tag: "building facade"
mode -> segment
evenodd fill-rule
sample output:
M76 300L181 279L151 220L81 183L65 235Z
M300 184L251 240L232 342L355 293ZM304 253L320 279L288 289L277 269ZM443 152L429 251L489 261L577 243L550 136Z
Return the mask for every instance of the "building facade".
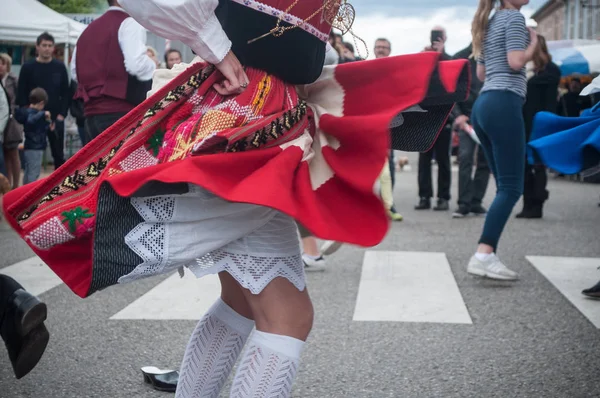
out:
M538 25L536 30L548 40L572 40L577 39L600 40L600 0L549 0L533 14L531 18L535 20Z

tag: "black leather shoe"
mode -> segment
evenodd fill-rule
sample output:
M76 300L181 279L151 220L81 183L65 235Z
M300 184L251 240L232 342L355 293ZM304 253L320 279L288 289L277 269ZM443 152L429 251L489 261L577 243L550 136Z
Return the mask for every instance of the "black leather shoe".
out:
M599 281L596 285L588 289L582 290L582 294L590 298L596 299L600 300L600 283Z
M487 209L481 205L472 205L470 211L472 214L477 215L483 215L487 214Z
M455 218L462 218L466 217L470 214L470 210L468 207L461 205L460 205L457 210L453 213L452 217Z
M44 352L49 340L49 334L43 323L47 316L47 309L45 304L40 302L38 298L25 291L22 286L13 279L5 275L0 275L0 334L6 346L15 375L19 379L26 375L36 366Z
M26 336L35 328L43 323L47 317L47 309L46 304L42 302L36 297L22 289L18 289L13 295L9 301L9 305L13 306L14 321L17 333L21 336Z
M543 207L540 205L535 205L528 207L524 208L522 212L518 214L517 214L516 218L523 219L538 219L543 218Z
M176 392L179 374L178 371L168 370L162 370L155 367L143 367L141 369L144 378L144 382L151 385L154 390L165 392Z
M418 204L414 207L416 211L417 210L423 210L430 209L431 207L431 202L429 198L420 198L420 200Z
M44 353L49 341L49 333L43 323L34 328L24 337L17 336L12 340L6 342L6 345L16 378L20 379L33 370L40 360Z
M438 199L437 202L436 206L432 209L435 211L445 211L449 210L449 204L447 200L443 199Z

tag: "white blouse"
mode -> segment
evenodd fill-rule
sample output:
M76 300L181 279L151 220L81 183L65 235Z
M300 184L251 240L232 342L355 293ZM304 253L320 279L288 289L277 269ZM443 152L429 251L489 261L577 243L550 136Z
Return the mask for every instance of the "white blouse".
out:
M214 12L219 2L218 0L119 0L119 4L136 20L147 29L166 39L179 40L191 48L195 53L208 62L214 64L221 62L231 48L231 43L223 29Z

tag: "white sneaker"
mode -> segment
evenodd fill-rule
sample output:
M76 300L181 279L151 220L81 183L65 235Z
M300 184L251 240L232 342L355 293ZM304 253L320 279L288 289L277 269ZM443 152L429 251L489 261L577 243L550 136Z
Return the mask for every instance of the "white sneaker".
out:
M514 281L519 278L517 273L507 268L494 253L492 254L484 261L479 260L474 254L470 260L467 269L468 274L499 280L510 281Z
M323 257L324 256L321 256L317 258L316 259L312 257L305 254L303 254L302 257L305 267L305 271L308 272L321 272L325 271L326 261Z
M326 255L330 255L334 253L338 250L340 249L343 244L344 243L340 242L329 240L324 242L320 249L322 254Z

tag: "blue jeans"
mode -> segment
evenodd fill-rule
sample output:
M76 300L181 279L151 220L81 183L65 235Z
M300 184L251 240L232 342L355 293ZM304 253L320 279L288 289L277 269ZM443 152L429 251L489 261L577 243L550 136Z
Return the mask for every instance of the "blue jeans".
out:
M486 91L481 94L476 101L472 113L472 123L476 133L479 138L489 166L496 180L497 190L496 196L488 212L481 237L479 242L491 246L496 251L500 237L513 209L523 192L526 140L522 110L524 99L514 93L507 91Z
M44 150L30 150L26 149L23 153L24 163L24 169L25 169L23 181L23 185L36 181L40 176Z

